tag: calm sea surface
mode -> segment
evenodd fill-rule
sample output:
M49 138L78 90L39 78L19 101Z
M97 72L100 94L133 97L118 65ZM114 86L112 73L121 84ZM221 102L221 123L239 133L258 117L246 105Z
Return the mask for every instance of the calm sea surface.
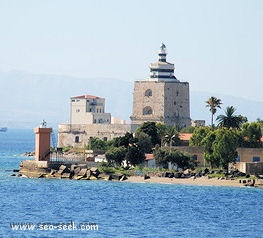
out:
M77 181L53 179L34 179L11 177L12 169L18 169L20 161L28 159L20 156L20 154L34 149L34 135L33 130L10 130L5 133L0 133L0 237L136 237L244 237L263 237L263 190L254 188L240 188L193 186L161 184L153 184L95 181Z

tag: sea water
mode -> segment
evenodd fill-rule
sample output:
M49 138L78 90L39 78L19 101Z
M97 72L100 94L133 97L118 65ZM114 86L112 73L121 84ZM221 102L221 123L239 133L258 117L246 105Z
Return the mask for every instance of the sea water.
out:
M5 133L0 133L0 237L131 237L263 237L263 227L262 223L263 213L263 189L241 187L194 186L167 184L153 184L99 181L78 181L55 179L34 179L11 176L13 174L12 170L19 168L20 161L29 159L21 156L22 153L34 150L34 135L33 130L9 130Z

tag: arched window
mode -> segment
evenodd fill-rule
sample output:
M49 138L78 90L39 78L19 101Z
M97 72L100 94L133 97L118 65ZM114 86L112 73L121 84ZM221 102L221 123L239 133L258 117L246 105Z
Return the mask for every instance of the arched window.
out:
M75 139L75 143L79 143L79 136L76 136Z
M147 89L145 92L145 96L149 97L152 96L152 90L151 89Z
M148 106L146 106L143 110L143 115L151 115L152 113L152 108Z

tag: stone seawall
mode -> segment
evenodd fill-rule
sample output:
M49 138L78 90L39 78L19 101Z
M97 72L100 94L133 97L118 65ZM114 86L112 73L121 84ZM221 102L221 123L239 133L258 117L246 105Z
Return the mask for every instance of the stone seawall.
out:
M28 160L21 162L19 172L20 175L32 178L57 178L64 179L87 180L97 180L101 179L106 180L115 180L122 181L127 179L125 175L121 174L111 174L113 173L108 174L102 173L95 167L89 167L87 163L79 162L81 163L71 162L58 162L48 163L46 161L39 161ZM47 163L42 163L42 162L46 162Z

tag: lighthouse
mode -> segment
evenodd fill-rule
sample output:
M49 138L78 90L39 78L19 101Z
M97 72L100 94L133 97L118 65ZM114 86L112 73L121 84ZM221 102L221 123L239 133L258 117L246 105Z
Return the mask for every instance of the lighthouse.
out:
M174 64L170 63L166 61L167 52L166 51L166 47L164 43L162 43L159 50L158 55L158 61L150 64L150 78L147 80L151 81L166 82L171 82L178 81L174 75L174 68L175 70Z
M150 64L150 76L145 80L139 80L134 82L133 105L133 111L131 116L132 126L132 131L134 131L138 126L147 121L167 124L165 125L175 126L179 128L188 127L191 122L190 113L189 86L189 82L182 82L177 79L174 74L175 69L174 64L167 62L167 51L166 46L163 42L160 46L158 53L158 61Z
M38 161L45 161L50 162L50 140L51 136L52 128L47 128L46 125L47 125L45 121L43 121L39 127L35 128L34 127L35 137L35 160Z

